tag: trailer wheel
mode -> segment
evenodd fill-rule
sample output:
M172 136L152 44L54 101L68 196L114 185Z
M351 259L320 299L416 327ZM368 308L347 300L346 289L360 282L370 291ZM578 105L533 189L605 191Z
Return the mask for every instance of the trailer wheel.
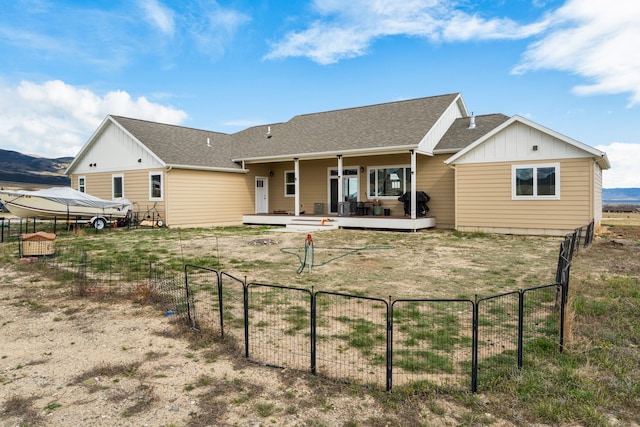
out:
M93 227L97 230L102 230L106 226L106 222L105 219L101 218L96 218L93 223Z

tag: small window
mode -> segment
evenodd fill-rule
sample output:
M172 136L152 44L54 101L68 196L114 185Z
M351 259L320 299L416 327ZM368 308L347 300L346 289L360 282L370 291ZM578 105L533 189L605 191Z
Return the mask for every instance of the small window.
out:
M149 192L149 196L150 200L162 200L163 196L162 187L162 173L153 172L149 174L149 186L150 184Z
M559 199L559 164L546 164L544 165L514 165L512 168L512 184L513 182L512 195L512 199Z
M285 197L291 197L295 196L295 172L293 171L285 171L284 174L285 181L284 183L284 187Z
M388 166L373 169L369 169L369 198L378 198L385 199L395 198L411 190L411 171L410 167L404 166Z
M86 178L83 176L79 177L78 178L78 191L84 193L86 192Z
M116 199L124 197L124 180L123 175L113 175L112 178L112 199Z

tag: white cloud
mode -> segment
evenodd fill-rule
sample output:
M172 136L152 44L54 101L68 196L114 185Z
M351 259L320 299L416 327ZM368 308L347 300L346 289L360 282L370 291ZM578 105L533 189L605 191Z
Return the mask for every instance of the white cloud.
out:
M622 0L614 3L604 0L570 0L564 5L549 16L550 28L542 39L530 45L524 55L523 61L513 71L517 73L540 69L555 69L577 74L587 79L590 83L574 87L575 93L583 95L631 93L630 106L640 104L640 56L637 51L638 41L640 37L640 2L633 0Z
M159 29L163 33L170 36L174 34L175 29L174 14L172 10L161 4L156 0L140 0L138 3L145 13L146 20Z
M526 38L543 30L548 23L544 22L522 25L508 18L497 18L487 19L477 14L468 13L456 8L456 3L449 0L408 0L404 1L390 0L352 0L348 2L332 0L316 0L314 4L315 10L323 17L311 24L307 29L287 34L284 39L273 44L272 49L264 58L271 59L300 56L307 57L320 64L329 64L344 59L364 55L371 44L377 39L389 36L400 36L419 37L437 41L455 41Z
M222 8L216 1L209 1L201 4L186 17L188 24L188 30L192 39L195 41L197 49L202 53L211 57L217 57L223 54L229 46L235 35L241 26L250 21L250 17L233 9Z
M606 152L611 164L611 169L603 171L603 188L640 188L640 174L638 173L640 154L640 144L615 142L608 145L599 145L595 147L602 151Z
M173 124L180 124L187 119L187 113L172 107L154 103L143 97L133 98L125 91L112 91L101 96L88 89L75 87L58 80L54 80L39 84L24 80L15 88L0 83L0 138L3 142L3 148L24 153L34 153L47 157L74 156L108 113Z

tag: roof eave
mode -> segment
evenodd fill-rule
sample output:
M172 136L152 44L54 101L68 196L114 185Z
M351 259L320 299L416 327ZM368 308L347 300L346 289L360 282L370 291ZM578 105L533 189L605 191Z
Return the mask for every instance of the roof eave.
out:
M247 173L248 171L247 169L226 167L213 167L199 166L179 164L168 164L165 166L169 169L175 169L194 170L203 171L222 172L243 173Z
M593 155L596 160L602 169L610 169L610 163L606 153L551 129L518 115L515 115L510 118L463 149L456 152L455 154L444 161L445 164L450 165L467 153L473 150L487 140L515 122L519 122L552 136L555 138Z
M346 157L354 157L372 155L394 154L406 152L412 150L417 150L418 144L412 144L410 145L387 147L380 147L368 149L361 149L334 151L330 151L313 153L295 153L283 155L272 156L252 157L232 159L233 162L256 163L265 163L287 161L291 161L292 159L317 160L337 157L339 155Z

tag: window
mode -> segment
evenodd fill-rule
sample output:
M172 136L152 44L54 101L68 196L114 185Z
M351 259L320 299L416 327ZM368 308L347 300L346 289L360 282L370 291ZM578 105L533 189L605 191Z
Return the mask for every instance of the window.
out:
M123 179L124 181L123 175L113 175L112 178L112 199L116 199L124 197L124 184Z
M512 166L512 199L559 199L559 164L542 164L540 165L516 165Z
M86 192L86 180L84 176L80 176L79 178L78 176L78 191L84 193Z
M163 196L162 187L162 174L155 172L149 172L149 200L162 200Z
M396 198L406 192L410 191L411 185L411 171L410 167L404 166L390 166L374 169L369 168L369 188L368 192L369 198Z
M285 197L294 197L295 195L295 172L293 171L285 171L284 174L284 187Z

